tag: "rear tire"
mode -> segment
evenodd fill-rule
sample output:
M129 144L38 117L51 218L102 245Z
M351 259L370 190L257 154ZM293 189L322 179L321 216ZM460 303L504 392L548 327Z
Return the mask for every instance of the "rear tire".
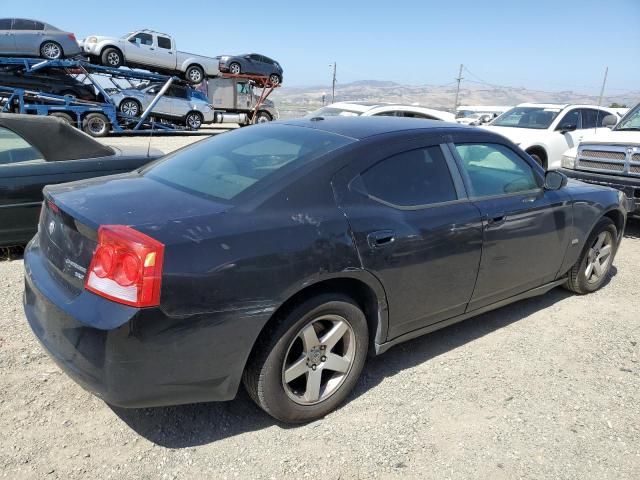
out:
M105 137L109 132L110 128L110 124L108 119L103 113L93 112L95 113L90 113L83 119L82 126L82 130L86 133L94 137Z
M49 114L50 117L58 118L72 126L75 126L75 123L70 115L66 113L62 112L54 112Z
M617 231L614 222L605 216L596 225L589 236L580 256L569 272L568 279L564 286L569 290L580 295L594 292L601 288L610 276L610 271L617 250L618 242Z
M53 60L60 59L64 57L64 53L61 45L56 42L52 41L44 41L40 47L40 56L48 60Z
M271 74L269 78L269 80L270 84L275 86L280 84L281 80L280 76L276 74Z
M544 163L542 159L539 155L535 154L529 154L532 159L543 168L545 167Z
M278 420L289 423L304 423L323 417L336 408L344 401L356 384L365 362L368 348L368 328L366 319L361 309L348 297L336 294L324 294L309 299L298 305L270 326L260 336L247 364L243 377L245 387L252 399L266 412Z
M264 111L259 111L257 114L255 122L256 124L263 123L267 123L272 121L273 119L271 115L268 112Z
M197 84L201 83L204 79L204 70L200 66L196 65L190 65L185 72L185 79L189 82L193 84Z
M124 98L120 103L118 108L121 113L127 116L132 117L137 117L141 115L142 109L140 102L134 99L130 98Z
M124 59L122 53L118 49L110 47L102 51L101 58L101 63L102 65L114 68L118 68L124 64Z

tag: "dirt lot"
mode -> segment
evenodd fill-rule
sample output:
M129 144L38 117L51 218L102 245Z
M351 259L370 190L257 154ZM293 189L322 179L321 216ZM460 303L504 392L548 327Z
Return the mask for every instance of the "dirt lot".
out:
M111 408L70 381L43 352L27 325L21 306L23 266L19 258L0 263L0 478L177 478L312 478L335 479L401 478L502 479L524 478L593 479L631 479L640 477L640 304L638 275L640 262L640 222L631 223L615 263L614 275L609 284L595 294L578 298L559 288L542 297L527 300L394 348L382 356L369 361L362 378L346 405L319 422L293 428L278 424L254 406L243 391L234 402L138 410Z

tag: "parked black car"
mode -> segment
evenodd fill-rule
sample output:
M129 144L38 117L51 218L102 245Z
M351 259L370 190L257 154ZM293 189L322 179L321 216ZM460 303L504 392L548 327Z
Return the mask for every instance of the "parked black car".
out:
M129 171L138 168L161 155L157 150L151 150L147 157L147 149L129 149L125 150L103 145L60 119L43 116L0 114L0 246L25 245L37 231L38 220L43 200L42 189L46 185Z
M282 82L283 76L283 70L279 63L263 55L253 53L234 56L230 56L226 55L215 57L219 59L219 71L236 75L240 74L261 75L269 77L269 83L276 85Z
M45 72L41 71L23 74L23 71L12 68L0 69L0 85L8 87L20 88L59 95L70 95L82 100L97 101L101 101L101 96L97 95L94 87L83 83L61 69L49 69Z
M581 294L599 289L606 280L624 228L626 214L617 190L570 181L557 171L545 172L525 153L502 136L475 128L417 119L385 117L355 118L333 117L259 125L215 137L182 150L136 172L45 188L46 203L38 233L25 252L26 281L24 307L32 330L59 365L79 383L111 404L134 407L233 399L242 380L250 395L266 412L285 422L302 422L321 417L339 405L356 383L368 352L380 353L403 341L561 285Z

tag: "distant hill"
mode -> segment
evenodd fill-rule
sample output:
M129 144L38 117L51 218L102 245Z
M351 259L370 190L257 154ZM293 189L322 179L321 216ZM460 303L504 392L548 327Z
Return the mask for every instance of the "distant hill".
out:
M455 100L455 86L411 85L404 85L389 81L364 80L336 86L336 101L351 101L384 102L414 104L451 111ZM464 85L460 92L459 105L514 105L525 102L564 103L577 103L598 104L598 95L587 95L571 91L546 91L530 90L525 88L507 87L494 88L490 87ZM289 87L285 85L273 92L271 97L276 103L283 119L301 116L322 106L322 98L325 94L325 103L331 103L331 86ZM602 104L607 106L614 102L626 104L630 106L640 101L640 90L622 95L605 95Z

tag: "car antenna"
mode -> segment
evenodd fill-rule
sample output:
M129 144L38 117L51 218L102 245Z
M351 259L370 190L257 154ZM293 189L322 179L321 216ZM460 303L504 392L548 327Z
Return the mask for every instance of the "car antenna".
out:
M153 132L155 124L156 123L152 121L151 124L151 132L149 136L148 146L147 153L147 157L151 156L150 155L150 149Z
M605 69L604 77L600 93L598 104L598 108L596 116L596 123L594 129L594 134L598 132L597 131L599 121L600 109L602 102L606 84L608 72L608 65Z

